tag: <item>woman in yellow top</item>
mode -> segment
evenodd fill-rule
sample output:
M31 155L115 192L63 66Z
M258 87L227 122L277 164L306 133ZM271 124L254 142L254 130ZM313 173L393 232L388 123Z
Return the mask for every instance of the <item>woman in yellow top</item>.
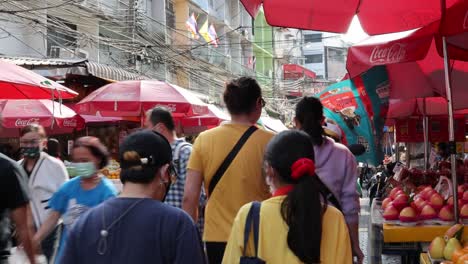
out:
M268 145L265 154L266 181L269 186L273 197L261 203L259 231L258 257L270 264L293 264L298 263L345 264L352 263L352 253L348 229L344 217L340 211L333 207L327 205L318 177L315 173L313 146L309 136L305 133L300 131L284 131L273 138ZM252 204L247 204L242 207L236 216L223 259L223 264L238 263L243 254L244 246L244 231L246 218ZM255 256L253 237L251 235L246 252L247 256Z

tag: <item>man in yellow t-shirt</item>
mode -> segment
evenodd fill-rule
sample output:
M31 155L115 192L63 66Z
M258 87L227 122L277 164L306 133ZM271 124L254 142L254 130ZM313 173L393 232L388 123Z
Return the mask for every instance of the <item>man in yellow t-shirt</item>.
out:
M209 197L205 212L205 227L203 239L206 243L208 257L210 264L221 263L225 248L235 216L240 208L245 204L252 201L261 201L270 197L269 191L262 174L262 164L265 147L274 134L258 128L248 139L217 184L212 193L207 192ZM196 222L199 195L202 184L207 188L219 167L244 133L257 122L261 115L262 109L265 103L262 97L260 86L254 79L247 77L242 77L227 84L224 94L224 101L231 116L232 121L200 134L193 145L192 153L187 166L188 170L184 194L183 208Z

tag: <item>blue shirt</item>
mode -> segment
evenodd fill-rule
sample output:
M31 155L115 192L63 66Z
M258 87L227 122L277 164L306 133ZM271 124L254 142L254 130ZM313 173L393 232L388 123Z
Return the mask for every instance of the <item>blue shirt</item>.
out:
M78 220L69 233L69 238L66 242L64 252L58 263L68 264L89 263L108 263L119 264L134 263L143 264L147 263L174 264L201 264L206 263L200 237L195 225L192 220L186 213L179 209L148 198L113 198L90 210ZM107 230L107 236L104 240L101 235L101 230Z
M102 177L100 183L95 188L88 190L84 190L81 186L80 177L76 177L63 184L58 191L54 194L49 202L49 207L53 210L59 212L62 216L64 226L59 245L56 259L62 254L64 242L67 240L67 232L80 216L90 208L95 206L112 197L116 196L117 192L115 187L111 181L104 177Z

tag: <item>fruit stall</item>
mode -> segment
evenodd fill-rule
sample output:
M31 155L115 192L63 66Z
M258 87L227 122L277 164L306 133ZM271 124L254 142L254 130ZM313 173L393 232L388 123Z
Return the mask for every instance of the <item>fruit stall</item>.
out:
M458 197L460 224L455 223L453 195L451 191L451 182L440 177L439 181L432 184L418 186L410 184L401 185L390 189L383 201L376 200L372 201L369 231L369 241L370 263L380 263L380 255L385 254L397 254L402 256L402 263L440 263L447 260L452 260L453 252L464 248L462 243L468 240L468 232L463 232L463 222L468 223L468 186L464 185L458 186ZM426 258L430 262L423 262ZM446 262L455 264L458 262ZM430 242L432 246L427 247ZM468 254L468 247L465 248Z

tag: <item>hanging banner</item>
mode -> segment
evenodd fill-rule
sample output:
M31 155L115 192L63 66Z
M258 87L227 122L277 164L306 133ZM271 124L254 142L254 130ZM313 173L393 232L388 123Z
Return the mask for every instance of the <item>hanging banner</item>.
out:
M384 157L382 144L383 132L388 106L390 86L387 73L385 67L374 67L365 73L350 80L346 80L331 86L322 91L319 96L325 109L325 116L336 121L345 133L348 144L363 144L366 148L366 153L358 157L358 161L365 162L373 165L377 165L381 163Z
M376 150L372 134L372 127L364 106L360 98L355 93L356 89L351 80L345 80L345 81L335 84L325 89L319 96L324 107L324 116L333 120L339 125L344 132L348 144L363 144L366 148L366 152L362 155L357 157L358 161L365 162L374 165L379 163L375 150Z

